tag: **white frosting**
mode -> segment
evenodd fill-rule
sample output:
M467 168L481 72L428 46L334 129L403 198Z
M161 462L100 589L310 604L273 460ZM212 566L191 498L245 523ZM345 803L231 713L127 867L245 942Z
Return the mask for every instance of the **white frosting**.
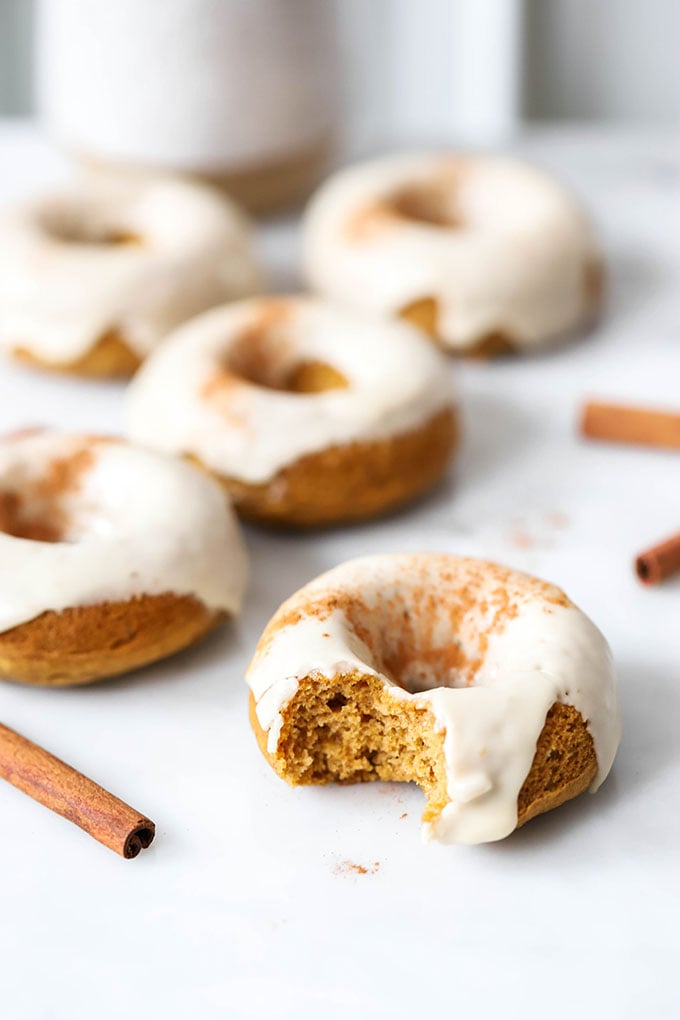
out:
M192 453L218 474L252 483L267 482L282 468L307 454L357 440L376 439L415 429L437 412L454 404L449 366L444 358L411 326L348 312L313 298L259 298L212 311L181 328L160 347L136 375L129 390L129 433L134 439L167 451ZM271 314L272 324L264 328L269 356L282 377L297 364L313 361L329 364L345 377L349 387L308 394L289 392L254 385L240 377L233 362L240 343ZM218 375L230 370L228 387L210 399L205 394Z
M173 327L211 306L256 292L261 282L246 220L234 205L205 187L162 178L151 182L84 186L77 190L44 196L4 212L0 219L0 345L8 349L23 347L43 361L68 364L84 356L109 330L117 330L136 354L143 358ZM120 233L140 237L140 244L86 243Z
M395 314L414 301L434 297L438 306L438 331L445 345L461 351L498 330L518 345L529 347L558 336L581 322L590 310L585 281L587 269L600 257L591 229L577 203L550 177L530 166L510 158L427 154L386 158L344 170L329 179L313 198L306 214L304 233L304 262L308 283L322 295L384 314ZM444 226L371 212L406 189L443 186L460 225Z
M258 721L268 734L268 751L276 753L285 710L295 695L300 679L316 675L327 677L354 670L379 676L393 696L430 709L444 735L448 802L440 816L424 825L424 838L447 843L475 843L503 838L517 826L517 797L529 772L548 710L556 702L572 705L581 713L593 738L599 768L591 789L595 790L609 773L620 738L621 726L617 689L607 642L592 622L554 587L523 574L480 561L447 555L405 554L361 558L339 566L308 584L283 604L263 636L246 676L256 700ZM399 680L386 674L380 650L402 641L409 648L409 634L416 635ZM334 595L336 609L314 613L314 607ZM356 613L365 641L359 637L347 602L359 604Z
M238 613L247 579L247 556L235 516L220 485L189 464L116 440L44 433L0 440L0 499L17 496L25 519L45 518L64 523L65 530L61 542L39 542L0 533L0 632L13 627L48 611L171 592L180 595L192 595L210 609ZM73 484L55 492L50 485L56 462L83 458L82 471L75 460Z
M111 159L208 172L242 168L280 160L310 147L328 132L335 112L334 21L331 5L313 0L256 0L162 0L162 16L158 0L42 0L38 22L38 76L40 105L49 123L64 141L84 152Z

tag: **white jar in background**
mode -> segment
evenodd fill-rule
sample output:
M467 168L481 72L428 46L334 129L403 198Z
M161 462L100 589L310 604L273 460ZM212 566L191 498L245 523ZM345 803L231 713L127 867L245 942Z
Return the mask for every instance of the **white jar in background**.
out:
M215 181L253 209L268 210L305 196L323 170L330 147L336 112L337 72L334 3L330 0L40 0L37 25L37 90L40 110L53 133L67 149L108 171L160 170L197 175Z

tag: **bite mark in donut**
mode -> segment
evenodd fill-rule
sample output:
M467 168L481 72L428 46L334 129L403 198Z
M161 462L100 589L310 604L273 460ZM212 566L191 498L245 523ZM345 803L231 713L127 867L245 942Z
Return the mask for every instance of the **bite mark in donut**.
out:
M249 719L261 751L280 777L293 786L339 784L375 781L416 783L428 799L421 818L424 823L435 821L448 802L443 737L430 710L395 704L374 677L360 674L339 675L331 681L314 676L302 680L293 710L286 716L276 756L267 751L267 734L258 721L253 693L249 697ZM596 777L597 761L593 741L581 714L571 706L555 703L550 709L538 739L534 759L517 799L517 827L585 792Z
M309 583L280 607L263 632L246 676L251 690L250 716L261 750L275 771L292 785L374 781L416 781L426 794L425 835L446 842L477 842L501 838L532 817L600 784L610 769L620 736L620 712L607 644L592 623L555 586L491 563L440 554L408 554L368 557L346 563Z

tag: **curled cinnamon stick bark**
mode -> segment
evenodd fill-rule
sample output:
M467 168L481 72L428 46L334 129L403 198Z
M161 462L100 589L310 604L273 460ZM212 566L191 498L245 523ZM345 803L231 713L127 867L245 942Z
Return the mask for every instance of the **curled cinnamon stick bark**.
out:
M127 859L132 859L151 844L155 834L155 824L128 805L45 750L9 728L0 723L0 776L37 801L80 827L95 839Z
M680 413L596 402L589 402L584 406L581 422L581 433L591 438L624 443L639 444L680 450Z
M654 585L680 571L680 532L661 543L640 554L636 559L635 564L636 572L640 580L646 585Z

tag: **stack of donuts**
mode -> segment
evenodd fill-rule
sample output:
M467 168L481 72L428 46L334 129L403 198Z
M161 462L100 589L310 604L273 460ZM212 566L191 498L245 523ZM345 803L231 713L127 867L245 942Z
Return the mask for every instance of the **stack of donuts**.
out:
M0 440L0 678L40 685L81 684L119 675L187 647L242 608L249 562L238 518L266 527L305 530L311 543L320 529L382 516L428 493L446 476L461 441L459 402L452 384L451 356L520 355L563 340L595 317L602 299L603 261L587 217L561 185L529 165L508 158L447 153L389 157L338 172L313 197L302 224L305 294L267 294L250 224L229 200L197 183L171 178L83 184L9 209L0 218L0 344L8 356L40 369L93 378L132 378L126 394L128 438L31 430L8 432ZM621 733L616 688L607 643L592 622L556 587L497 565L443 554L372 556L339 566L293 594L266 626L248 671L251 722L262 751L278 775L293 784L380 780L417 781L425 793L424 835L447 843L500 839L525 821L602 782L611 767Z

